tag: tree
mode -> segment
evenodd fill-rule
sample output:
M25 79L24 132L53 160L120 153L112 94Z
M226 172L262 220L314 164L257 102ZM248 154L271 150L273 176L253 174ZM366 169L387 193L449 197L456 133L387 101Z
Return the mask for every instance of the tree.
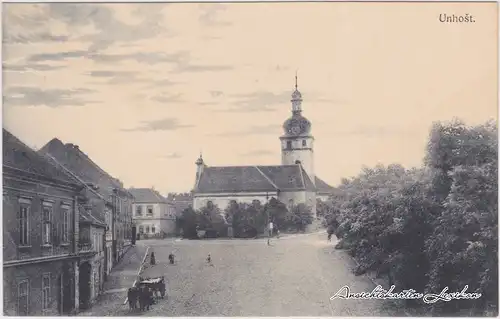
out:
M291 210L290 218L290 222L289 226L297 231L305 231L307 225L311 224L313 220L313 216L312 213L311 208L302 203L293 206Z
M496 125L492 122L470 128L458 120L449 123L435 123L431 131L423 168L408 170L397 164L364 168L358 176L344 180L334 191L326 218L337 223L336 235L340 240L336 248L347 250L360 263L355 273L362 274L367 271L375 271L379 276L386 275L391 283L402 289L412 289L423 292L439 292L446 286L451 291L460 291L468 284L470 292L481 292L482 298L474 300L462 300L434 304L431 310L436 314L456 315L465 308L469 315L481 315L488 310L498 313L498 174L498 142Z
M273 197L269 201L264 207L265 214L269 217L269 220L272 220L280 229L284 230L287 228L288 222L287 217L288 219L288 210L285 204L278 200Z

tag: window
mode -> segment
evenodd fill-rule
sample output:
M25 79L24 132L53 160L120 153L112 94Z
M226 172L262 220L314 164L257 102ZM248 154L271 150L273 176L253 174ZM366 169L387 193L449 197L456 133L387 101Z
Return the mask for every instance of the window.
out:
M147 209L147 214L148 216L152 216L153 214L153 206L148 206Z
M156 229L154 225L153 225L151 229L151 233L153 233L154 234Z
M288 145L286 147L287 149L291 149L292 147L292 142L291 141L287 141L286 145Z
M302 145L303 147L307 146L306 140L302 140Z
M70 221L69 214L69 209L66 207L62 207L61 211L62 231L62 238L61 238L63 243L68 243L69 241L69 225Z
M42 309L44 310L49 309L50 305L51 294L50 279L50 274L44 274L42 280Z
M29 280L26 279L18 283L18 315L28 315L29 313Z
M144 232L144 228L141 224L141 226L139 226L139 233L143 234Z
M30 206L24 203L20 205L19 218L19 224L20 242L19 242L21 246L28 246L30 242L30 236L29 229L30 225L29 220L30 210Z
M49 203L44 202L42 206L43 215L42 226L42 235L43 245L50 245L52 242L51 229L52 231L52 205Z
M142 216L142 207L141 205L137 205L136 208L136 216Z
M149 226L146 226L146 233L149 233L150 229Z

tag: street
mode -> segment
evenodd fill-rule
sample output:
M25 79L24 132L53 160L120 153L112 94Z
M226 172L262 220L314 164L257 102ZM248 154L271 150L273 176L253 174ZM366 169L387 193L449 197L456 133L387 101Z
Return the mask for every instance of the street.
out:
M404 311L394 306L390 301L376 300L354 300L330 299L342 286L348 285L352 292L371 291L375 286L371 280L364 276L355 276L351 271L356 263L345 253L334 249L335 241L327 242L325 233L319 233L285 237L271 240L271 246L267 246L266 239L246 240L233 239L205 240L179 240L171 239L138 241L137 246L149 246L149 253L154 252L157 262L155 266L145 266L142 277L154 277L164 275L167 281L168 299L161 300L148 311L141 313L129 313L128 306L123 304L126 297L126 291L107 295L86 314L96 316L122 315L167 316L405 316ZM173 266L168 263L168 256L172 251L176 257L176 262ZM213 265L209 265L206 260L207 254L211 255Z

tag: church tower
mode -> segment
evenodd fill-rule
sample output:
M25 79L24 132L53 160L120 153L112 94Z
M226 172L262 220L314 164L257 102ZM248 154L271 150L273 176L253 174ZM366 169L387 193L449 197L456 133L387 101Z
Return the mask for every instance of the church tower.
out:
M314 155L313 148L314 138L311 134L311 123L302 114L302 94L298 91L297 74L295 77L295 89L292 95L291 104L292 102L292 116L283 123L284 135L280 137L282 154L282 165L290 165L300 163L311 179L311 180L315 185L314 162Z

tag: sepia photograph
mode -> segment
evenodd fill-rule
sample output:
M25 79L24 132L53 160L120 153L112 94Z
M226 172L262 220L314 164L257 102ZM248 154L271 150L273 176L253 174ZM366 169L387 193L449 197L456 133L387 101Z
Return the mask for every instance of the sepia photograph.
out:
M3 240L3 316L256 317L498 317L498 2L298 2L6 3L2 4Z

